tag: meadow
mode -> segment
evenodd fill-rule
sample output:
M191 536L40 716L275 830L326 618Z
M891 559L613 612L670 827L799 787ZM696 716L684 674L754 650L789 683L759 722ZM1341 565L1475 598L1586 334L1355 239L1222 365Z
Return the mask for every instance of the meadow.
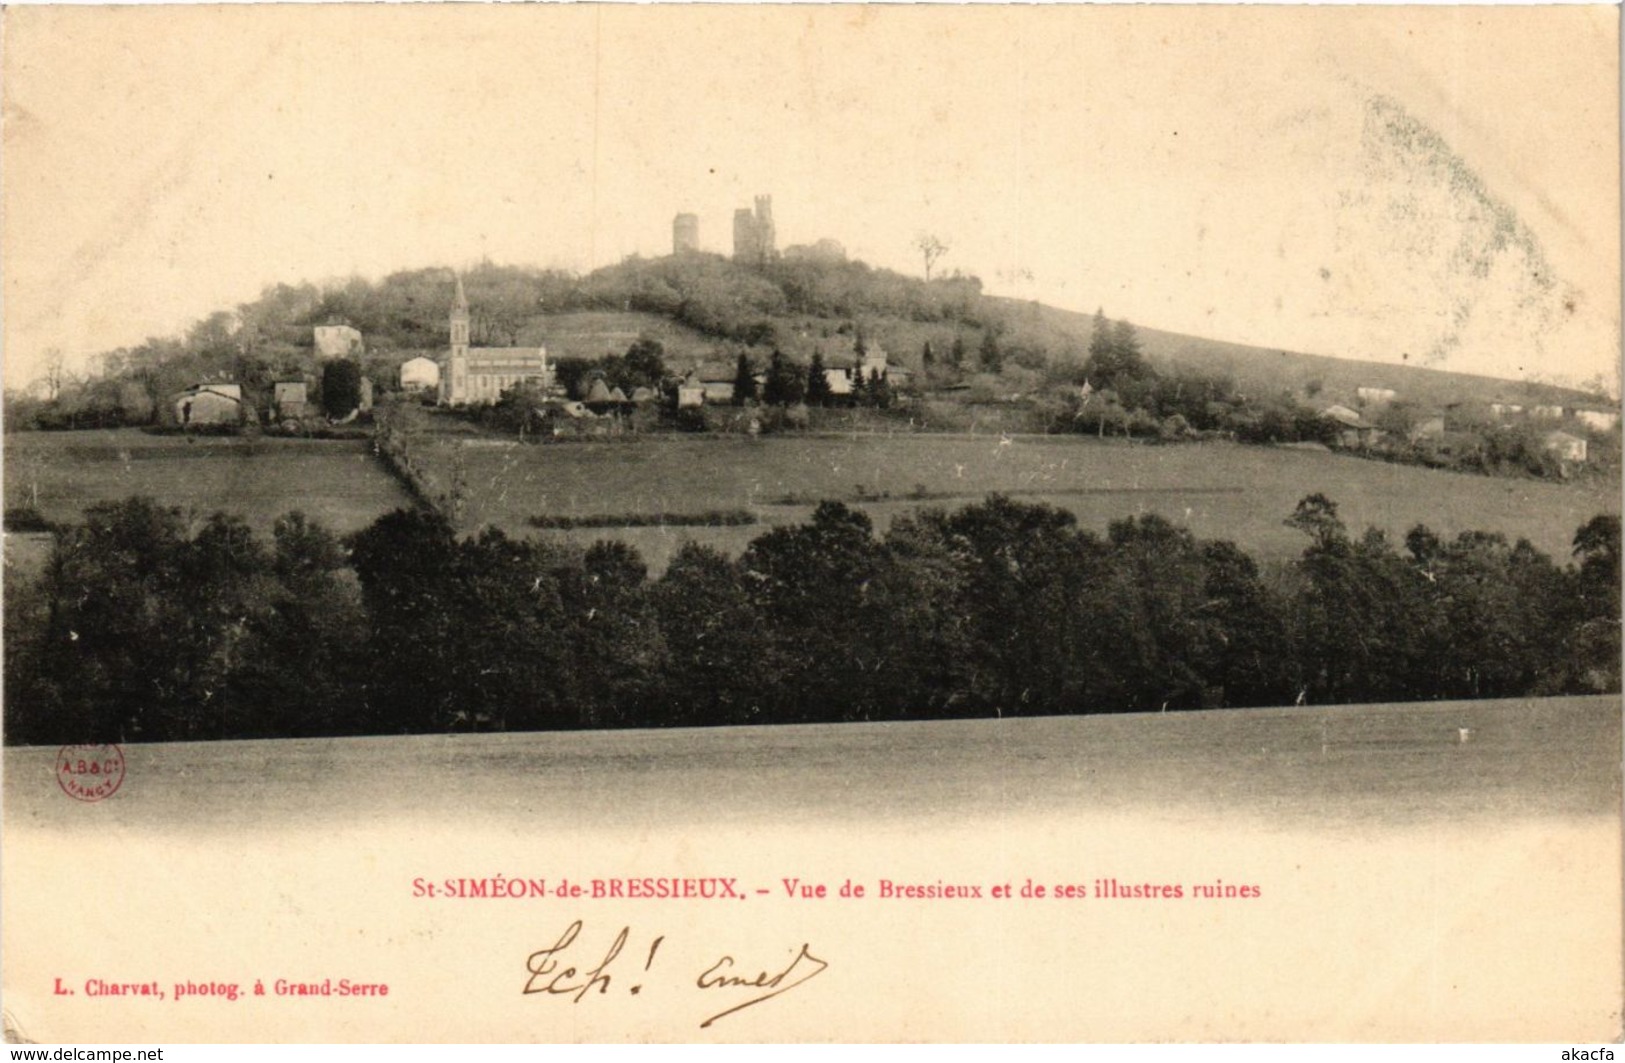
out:
M4 750L6 980L34 1038L233 1040L251 1014L278 1019L267 1036L317 1040L357 1038L652 1041L691 1038L709 1009L678 990L727 946L784 958L781 943L812 942L830 974L711 1028L727 1039L829 1039L850 1030L892 1040L1024 1040L1040 1029L1066 1040L1550 1041L1618 1036L1620 927L1618 697L932 723L153 744L127 746L127 778L113 798L92 806L63 798L51 746ZM153 956L230 982L268 972L334 971L393 983L387 1000L311 999L274 1012L275 999L214 1007L49 994L54 978L137 975ZM413 881L496 875L576 882L624 874L728 875L763 891L744 902L454 900L413 897ZM526 956L575 920L601 951L621 926L635 935L614 973L640 968L654 934L668 935L644 994L571 1003L521 994ZM879 899L877 882L1086 883L1111 876L1123 881L1253 884L1253 900L1014 899L945 902ZM782 877L829 884L828 900L788 900ZM870 885L863 900L832 896L847 879Z
M757 438L676 436L534 447L490 438L421 435L415 449L424 461L466 482L465 532L492 524L512 534L584 543L611 537L630 542L658 572L682 542L693 539L736 554L767 527L804 521L819 500L838 499L861 507L882 530L895 518L927 506L954 509L997 491L1067 509L1085 527L1103 531L1112 520L1155 512L1206 538L1229 539L1265 562L1297 556L1304 538L1282 523L1303 496L1318 491L1335 500L1351 531L1377 526L1396 538L1420 522L1445 535L1482 529L1524 539L1560 560L1568 556L1574 531L1592 515L1621 511L1618 494L1600 485L1485 477L1380 463L1319 451L1209 443L1167 446L1080 437L855 434ZM297 508L343 534L412 501L362 442L157 436L130 429L71 433L17 433L5 437L5 506L33 506L52 521L75 520L89 504L143 494L202 515L221 510L241 515L263 535L280 515ZM649 526L653 516L743 510L760 523L710 527ZM618 514L629 525L536 529L532 517L609 525Z
M1618 493L1601 486L1486 477L1374 462L1322 451L1210 443L1164 446L1080 437L1036 437L862 434L758 438L665 438L543 446L423 438L422 459L440 467L460 466L467 489L466 529L493 524L513 534L533 534L584 543L611 536L630 542L658 571L685 539L737 553L764 529L760 526L605 528L535 531L529 518L657 514L746 509L768 526L804 521L820 499L838 499L862 507L882 530L895 518L927 506L954 509L999 491L1075 513L1081 526L1104 531L1112 520L1155 512L1202 537L1228 539L1265 562L1297 556L1306 540L1283 523L1303 496L1320 491L1335 501L1352 532L1374 525L1397 539L1419 522L1444 535L1480 529L1526 539L1561 561L1568 557L1575 529L1597 513L1619 513Z
M4 439L5 507L31 506L52 521L76 521L88 505L140 495L205 516L219 510L242 516L260 534L268 534L277 517L297 508L341 534L358 530L383 513L412 501L371 453L371 441L319 441L292 439L151 435L132 428L101 431L11 433Z

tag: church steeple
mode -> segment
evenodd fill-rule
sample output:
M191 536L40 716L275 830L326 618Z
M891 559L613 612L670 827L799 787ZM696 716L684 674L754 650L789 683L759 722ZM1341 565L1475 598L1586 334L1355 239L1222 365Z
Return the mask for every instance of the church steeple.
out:
M455 293L449 320L450 344L448 364L442 376L442 401L456 404L465 401L467 394L467 363L470 328L470 316L468 303L460 274L455 274Z

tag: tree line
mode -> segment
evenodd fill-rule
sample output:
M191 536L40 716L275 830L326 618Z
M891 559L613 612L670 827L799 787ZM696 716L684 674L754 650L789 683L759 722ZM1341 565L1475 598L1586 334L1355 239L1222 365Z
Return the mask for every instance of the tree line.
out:
M898 519L880 536L862 511L826 501L806 523L767 530L737 558L687 543L656 579L632 547L608 540L584 549L511 537L494 528L464 539L430 509L398 510L344 539L295 512L277 521L267 543L238 518L219 513L193 528L181 512L140 498L90 507L80 523L60 530L40 576L5 580L5 705L7 741L23 744L615 727L750 724L1145 711L1619 691L1620 687L1620 520L1599 516L1580 528L1567 564L1493 533L1469 532L1447 540L1419 525L1397 546L1377 530L1351 536L1330 500L1313 495L1288 520L1306 536L1301 557L1269 571L1229 541L1202 540L1155 515L1116 521L1103 536L1078 527L1069 512L997 496L956 511L926 510Z

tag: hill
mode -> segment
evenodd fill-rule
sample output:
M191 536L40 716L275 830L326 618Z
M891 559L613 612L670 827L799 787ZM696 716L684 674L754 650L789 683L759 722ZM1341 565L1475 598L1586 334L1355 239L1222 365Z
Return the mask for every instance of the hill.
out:
M786 259L751 267L714 254L688 253L652 259L632 258L585 275L485 263L462 274L472 311L472 336L475 346L547 345L554 358L593 359L623 352L640 337L659 340L672 371L705 361L729 366L742 350L763 364L775 348L804 363L817 353L832 367L849 364L860 344L884 346L892 364L920 373L931 350L935 369L927 384L954 384L981 375L985 395L1035 394L1042 386L1081 383L1095 326L1091 316L984 294L978 278L956 274L927 281L857 262ZM173 395L199 380L235 379L254 409L267 409L273 381L319 375L311 330L321 324L348 323L366 339L365 371L380 391L394 388L397 365L418 353L436 354L446 348L452 272L444 267L400 271L375 282L357 278L327 286L280 284L267 288L258 300L208 316L179 338L159 338L99 356L104 375L65 389L41 409L26 410L17 395L8 394L10 425L117 427L162 421ZM1353 402L1355 387L1386 387L1415 407L1438 410L1460 402L1612 406L1606 399L1571 389L1399 365L1362 362L1219 341L1140 326L1139 347L1153 369L1185 368L1212 377L1232 377L1241 398L1266 401L1286 393L1316 405Z
M1423 407L1442 408L1455 403L1493 403L1615 406L1610 399L1580 390L1528 381L1516 381L1402 364L1357 360L1233 343L1140 326L1137 331L1144 354L1158 369L1185 369L1208 374L1230 374L1244 393L1259 395L1288 391L1298 395L1314 394L1328 402L1354 403L1356 387L1390 388L1402 398ZM1038 316L1047 328L1087 340L1092 331L1093 316L1039 305ZM1000 299L1013 315L1032 315L1031 305Z

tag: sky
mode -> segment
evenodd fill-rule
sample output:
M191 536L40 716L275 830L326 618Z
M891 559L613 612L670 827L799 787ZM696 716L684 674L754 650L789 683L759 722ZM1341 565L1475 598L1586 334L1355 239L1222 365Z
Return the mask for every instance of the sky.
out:
M3 368L8 388L36 378L51 347L86 367L97 352L183 331L203 315L251 300L267 285L489 261L585 271L632 254L667 254L674 213L698 213L703 248L728 251L733 210L771 193L781 246L831 236L868 263L919 274L915 237L930 232L951 246L937 268L980 275L989 290L1161 328L1284 349L1546 380L1618 384L1620 325L1618 9L1599 7L1487 8L808 7L423 5L253 6L166 8L7 7L4 12Z

